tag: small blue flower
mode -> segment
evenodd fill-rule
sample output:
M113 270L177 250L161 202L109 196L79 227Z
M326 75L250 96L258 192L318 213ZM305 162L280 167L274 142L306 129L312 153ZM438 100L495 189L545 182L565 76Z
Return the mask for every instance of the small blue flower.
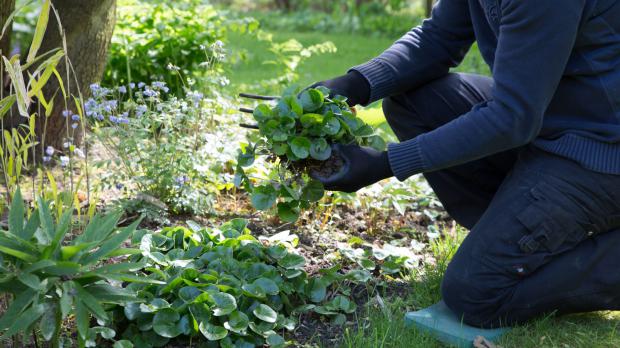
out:
M145 105L138 105L136 109L136 115L139 117L145 114L148 110L147 106Z
M121 122L119 123L125 124L129 124L129 120L126 118L122 118L118 120Z
M94 83L90 85L90 88L93 94L96 94L101 88L100 84Z
M136 85L135 86L135 82L134 84L133 82L129 84L130 89L134 89Z
M74 129L76 129L78 127L78 123L74 123L70 126Z
M147 97L152 98L157 96L157 92L155 90L147 88L143 93L144 96Z
M62 111L62 116L66 118L72 116L73 114L74 113L70 110L67 109Z
M45 152L48 156L53 156L55 152L54 148L51 146L47 146Z
M118 92L122 94L128 93L127 92L127 88L125 86L122 86L118 87Z
M116 123L118 122L118 118L115 116L110 116L109 118L112 123Z
M145 87L147 85L143 82L139 82L138 84L138 88L141 89Z
M116 183L118 184L115 184L115 186L118 190L122 190L124 187L124 185L120 183Z
M152 87L162 89L166 87L166 83L161 81L156 81L152 83Z
M66 167L70 162L70 161L69 157L65 156L61 156L60 159L61 165L62 167Z
M80 120L80 116L75 114L73 115L72 116L72 120L77 122L78 121Z
M51 161L51 157L49 156L43 156L43 162L45 163L49 163Z

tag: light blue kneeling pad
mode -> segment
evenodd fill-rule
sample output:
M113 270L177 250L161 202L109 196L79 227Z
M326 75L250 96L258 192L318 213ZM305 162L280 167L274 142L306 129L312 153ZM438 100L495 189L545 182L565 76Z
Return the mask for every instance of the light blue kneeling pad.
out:
M482 329L469 326L463 323L442 301L432 306L422 310L414 312L410 312L405 315L405 321L408 326L413 326L424 332L428 333L443 343L461 348L468 348L473 347L473 342L477 336L482 336L493 343L509 330L509 328L493 329Z

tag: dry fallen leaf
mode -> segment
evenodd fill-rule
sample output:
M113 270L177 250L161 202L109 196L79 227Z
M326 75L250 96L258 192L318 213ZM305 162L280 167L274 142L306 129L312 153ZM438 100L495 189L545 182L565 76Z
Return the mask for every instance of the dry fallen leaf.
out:
M489 341L485 338L481 336L477 336L473 343L473 344L475 348L503 348L499 346L497 346L492 342Z

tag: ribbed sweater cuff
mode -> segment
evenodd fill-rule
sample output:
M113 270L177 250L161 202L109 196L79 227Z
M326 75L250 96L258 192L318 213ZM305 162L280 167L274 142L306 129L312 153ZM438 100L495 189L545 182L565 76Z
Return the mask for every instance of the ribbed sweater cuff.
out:
M392 71L377 59L372 59L366 63L352 68L348 71L357 71L365 77L370 86L370 97L368 103L372 103L389 95L394 86L394 79L392 76Z
M388 156L391 168L396 178L403 181L413 175L422 173L427 167L420 144L419 137L400 143L396 143L388 145Z

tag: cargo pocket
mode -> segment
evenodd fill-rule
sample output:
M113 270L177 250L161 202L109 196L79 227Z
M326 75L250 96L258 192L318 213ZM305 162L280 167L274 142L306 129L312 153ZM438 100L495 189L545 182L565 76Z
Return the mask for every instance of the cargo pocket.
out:
M527 193L531 204L516 216L519 222L525 226L527 232L518 242L519 249L526 254L545 253L552 255L572 249L580 242L596 233L596 223L591 222L590 213L592 207L588 205L589 197L575 188L555 183L540 182Z

